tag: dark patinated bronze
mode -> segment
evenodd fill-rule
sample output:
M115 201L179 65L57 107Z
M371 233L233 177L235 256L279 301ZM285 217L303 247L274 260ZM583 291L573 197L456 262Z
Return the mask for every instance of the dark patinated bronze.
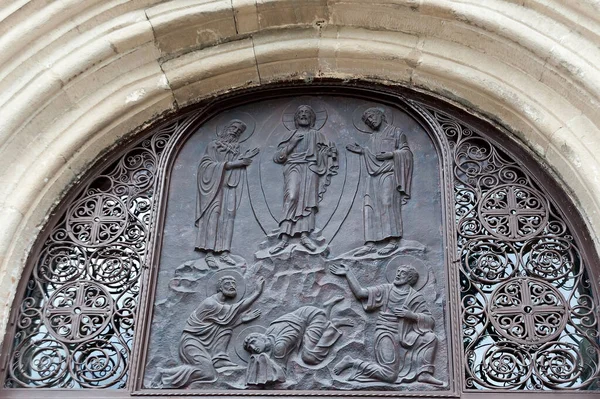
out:
M422 95L324 85L266 89L226 96L159 127L92 172L58 210L29 259L29 281L21 287L19 306L13 311L14 331L5 342L3 392L18 398L24 388L127 388L132 395L302 395L457 396L472 390L598 390L599 360L595 255L580 218L555 184L530 162L528 155L483 123Z

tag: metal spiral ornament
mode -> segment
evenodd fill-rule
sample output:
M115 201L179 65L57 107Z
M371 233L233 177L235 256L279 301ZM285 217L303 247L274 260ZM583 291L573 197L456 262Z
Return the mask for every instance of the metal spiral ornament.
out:
M584 262L576 242L558 208L535 181L526 169L486 138L442 112L430 108L431 114L445 133L454 157L454 187L458 266L461 284L462 341L464 346L465 386L467 390L515 389L520 390L567 390L584 389L597 382L600 376L600 342L598 338L597 306L592 294Z

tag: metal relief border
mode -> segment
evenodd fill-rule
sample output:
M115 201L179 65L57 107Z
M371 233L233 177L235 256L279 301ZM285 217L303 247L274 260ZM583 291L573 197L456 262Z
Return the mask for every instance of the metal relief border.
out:
M456 226L454 222L454 179L452 171L453 164L452 159L452 151L445 133L432 114L430 108L415 100L407 100L423 118L427 120L431 128L435 133L442 152L440 156L441 163L440 167L443 178L442 186L444 189L442 197L445 202L442 210L445 223L446 257L446 290L448 294L449 308L451 313L450 322L450 337L451 345L449 345L451 353L450 361L453 367L451 377L454 385L454 389L458 392L462 391L464 378L459 378L462 374L462 363L459 356L461 345L461 331L459 307L460 300L458 287L460 286L459 274L453 265L461 261L457 259L456 242Z

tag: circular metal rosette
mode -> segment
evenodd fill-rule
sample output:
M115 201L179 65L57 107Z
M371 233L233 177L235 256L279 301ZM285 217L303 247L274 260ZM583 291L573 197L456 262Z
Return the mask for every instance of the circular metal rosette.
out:
M457 226L457 230L459 234L467 238L478 236L482 235L485 232L482 232L482 223L477 217L473 216L464 217L459 220Z
M576 249L569 240L553 236L544 236L528 241L521 250L521 258L528 273L533 276L542 278L549 281L554 281L567 277L571 274L574 276L580 272L579 261L580 257Z
M66 224L69 237L77 244L90 247L96 247L108 244L116 240L123 232L127 226L128 218L127 206L118 197L111 194L103 193L93 194L79 200L69 209Z
M508 184L495 187L486 193L480 201L478 213L485 229L495 237L506 240L517 241L530 238L542 232L548 221L548 213L547 202L537 190L517 184Z
M517 265L515 253L516 251L510 243L489 241L474 240L468 242L463 251L463 257L462 262L468 275L471 280L488 284L493 284L502 282L513 276L517 269Z
M580 355L582 348L570 343L558 342L552 342L544 345L535 353L534 366L536 374L548 388L566 388L579 383L584 369L583 359Z
M499 286L493 291L488 306L488 316L498 334L506 338L522 344L531 345L541 344L557 338L562 332L568 319L566 301L560 292L550 284L538 279L525 277L518 277L510 280Z
M68 350L65 345L51 338L38 338L38 333L24 339L17 347L13 353L10 364L10 374L12 378L20 384L27 387L44 387L57 386L64 377L68 369L68 365L67 356Z
M116 247L102 248L91 254L88 269L89 276L92 280L110 287L115 288L124 287L128 284L138 279L141 269L141 261L136 251L129 247L120 245Z
M39 257L39 261L34 270L35 277L43 281L55 283L66 283L78 279L84 271L87 263L87 256L84 249L71 243L59 243L52 244L44 248Z
M72 375L74 380L78 382L83 388L107 387L115 384L121 382L127 369L124 355L125 349L119 349L115 343L106 341L101 339L95 339L81 344L75 349L72 355L73 360L70 365Z
M44 307L44 322L50 334L62 342L73 343L81 342L94 337L103 332L109 323L114 309L113 300L108 291L97 283L90 281L78 281L64 286L54 292Z
M502 341L490 346L485 350L479 370L479 374L483 384L493 388L510 388L517 387L525 383L530 377L532 372L531 363L531 358L528 352L522 350L520 346L512 342L506 342Z

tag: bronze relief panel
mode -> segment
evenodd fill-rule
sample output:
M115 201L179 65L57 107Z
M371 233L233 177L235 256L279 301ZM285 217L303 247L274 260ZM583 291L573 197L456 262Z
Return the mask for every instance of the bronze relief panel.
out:
M142 388L193 391L197 393L224 390L317 390L435 392L449 392L449 312L447 306L447 256L444 250L448 236L443 221L442 150L422 124L406 110L367 100L330 96L270 99L224 111L192 133L175 156L170 176L154 301Z

